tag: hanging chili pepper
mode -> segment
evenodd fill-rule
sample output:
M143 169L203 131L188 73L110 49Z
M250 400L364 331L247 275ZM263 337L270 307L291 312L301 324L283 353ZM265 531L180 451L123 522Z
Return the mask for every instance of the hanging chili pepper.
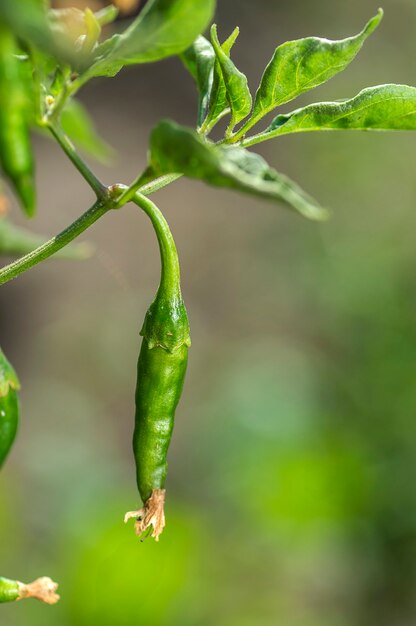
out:
M137 194L135 201L150 217L157 235L160 249L162 266L160 285L155 299L147 312L141 333L143 339L138 361L137 375L135 427L133 439L133 446L136 465L138 490L144 504L143 509L126 513L125 522L134 517L136 533L140 535L148 528L153 527L152 535L157 541L165 525L164 508L165 491L164 487L167 473L167 454L172 434L175 411L181 395L187 365L188 349L190 345L189 324L180 289L180 273L176 247L168 226L161 212L152 202L143 196Z
M35 210L35 193L33 156L29 133L26 89L21 66L22 62L18 57L20 52L13 34L8 28L0 24L0 166L14 188L25 212L29 217L33 215Z

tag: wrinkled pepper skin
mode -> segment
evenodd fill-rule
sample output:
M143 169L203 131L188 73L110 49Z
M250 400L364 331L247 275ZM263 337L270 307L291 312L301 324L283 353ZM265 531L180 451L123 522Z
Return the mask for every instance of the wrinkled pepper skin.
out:
M135 458L138 490L144 503L149 499L153 491L164 488L167 471L167 454L173 429L175 412L182 393L188 358L188 348L190 344L188 319L185 307L181 299L172 302L159 293L147 314L141 334L143 339L138 361L137 374L135 427L133 439L133 448Z
M35 208L34 164L29 132L26 89L22 74L21 61L16 57L20 52L13 33L0 23L0 164L2 170L9 180L15 191L27 216L33 216Z
M19 415L19 402L17 394L20 385L15 372L3 353L0 348L0 469L3 464L13 444L17 432Z

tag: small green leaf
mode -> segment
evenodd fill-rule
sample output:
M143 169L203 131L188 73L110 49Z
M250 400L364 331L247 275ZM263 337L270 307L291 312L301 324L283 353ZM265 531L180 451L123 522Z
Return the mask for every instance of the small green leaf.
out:
M326 102L309 105L286 115L278 115L265 132L253 138L253 143L270 138L289 133L328 130L416 130L416 88L404 85L387 84L364 89L358 95L351 99L337 102ZM246 143L250 144L250 137Z
M246 76L238 70L227 54L224 51L219 42L217 34L217 28L215 24L211 27L211 39L222 74L226 89L226 96L231 112L231 121L228 130L228 134L232 131L236 124L242 120L250 113L252 105L252 100Z
M194 42L181 56L183 63L193 77L197 85L199 93L198 122L198 126L201 126L206 116L212 91L215 57L215 52L210 42L204 36L199 36Z
M87 153L92 156L98 161L105 164L109 164L114 157L114 150L98 135L92 119L83 105L78 100L70 99L66 103L61 115L61 123L64 130L71 140Z
M211 91L207 116L201 128L202 132L207 133L226 115L231 112L230 110L227 98L226 88L221 68L217 59L214 65L214 70L213 83ZM239 34L239 29L237 26L232 33L222 45L222 49L225 55L229 56L232 48Z
M152 62L177 54L188 48L198 35L205 29L212 17L215 6L215 0L149 0L145 7L124 33L115 35L97 48L95 61L87 71L83 81L94 76L114 76L124 65Z
M375 29L381 21L383 14L381 8L377 15L371 19L360 33L356 36L337 41L313 37L287 42L277 48L270 62L266 68L256 95L253 110L253 120L259 120L270 111L282 104L292 100L301 94L325 82L338 73L344 70L355 57L368 37Z
M182 173L189 177L203 180L215 186L234 189L275 201L282 201L306 217L319 220L327 217L327 212L316 202L285 176L270 168L263 158L240 147L216 146L204 139L194 131L180 126L170 121L162 121L152 132L150 144L150 165L157 176L169 173Z

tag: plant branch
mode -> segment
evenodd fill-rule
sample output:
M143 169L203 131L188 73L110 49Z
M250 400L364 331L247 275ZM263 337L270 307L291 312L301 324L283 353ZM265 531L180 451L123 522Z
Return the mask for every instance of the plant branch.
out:
M160 177L142 186L137 190L143 195L147 196L157 191L174 182L184 175L180 173L173 173L171 174L167 174Z
M170 184L183 176L183 174L170 174L164 175L143 184L143 180L145 179L146 171L134 180L130 186L125 188L125 189L117 201L116 208L120 208L125 204L133 199L135 195L138 191L143 195L147 196Z
M248 137L242 140L239 144L240 146L245 147L249 147L265 141L269 139L270 139L270 134L265 131Z
M254 116L250 118L233 134L229 137L227 143L235 143L239 142L243 140L248 131L254 126L263 118L267 111L265 111L260 115Z
M54 255L86 230L111 209L118 209L131 200L140 206L151 218L159 240L159 245L164 240L164 255L166 267L174 267L175 259L168 260L168 247L172 248L176 256L176 249L168 226L162 214L153 202L146 199L144 194L150 194L164 187L182 176L181 174L169 174L150 181L141 188L141 193L132 190L132 186L128 187L120 184L109 188L103 187L103 199L99 199L94 205L70 225L60 233L24 256L0 269L0 285L7 283L36 265ZM180 270L170 269L166 271L171 274L177 272L177 278ZM166 243L169 239L170 243Z
M54 137L73 164L93 190L100 201L105 197L107 192L107 188L95 175L89 167L77 152L71 141L58 125L48 122L47 126Z
M63 231L28 254L4 267L0 271L0 285L8 282L54 254L76 238L93 224L109 210L114 206L109 202L105 203L101 201L97 201L94 205Z

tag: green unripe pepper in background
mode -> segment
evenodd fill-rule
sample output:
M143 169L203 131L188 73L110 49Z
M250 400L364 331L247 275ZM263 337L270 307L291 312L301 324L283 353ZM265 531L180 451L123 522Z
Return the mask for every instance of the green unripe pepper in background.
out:
M20 52L13 34L7 27L0 23L0 162L1 168L13 187L27 216L33 216L35 209L34 167L32 149L30 140L27 108L28 104L26 89L21 66L22 62L17 56Z
M20 384L13 368L0 348L0 468L7 457L16 435L18 423L19 407L17 392L20 388ZM34 598L48 604L54 604L59 600L59 596L56 592L58 585L48 577L41 577L28 584L15 580L0 577L0 603L12 602L28 598Z
M56 592L58 585L48 577L42 577L28 584L25 584L19 581L11 580L6 578L0 577L0 603L11 602L28 598L34 598L48 604L54 604L59 600L59 596Z
M18 581L11 580L1 577L0 578L0 603L11 602L15 601L19 599L19 585Z
M0 467L2 466L10 450L15 438L17 432L19 413L19 401L17 395L17 391L21 388L16 374L13 368L8 361L0 348Z
M139 535L152 525L152 535L157 540L163 529L165 523L164 512L165 482L167 471L167 454L172 434L175 411L181 395L186 371L190 341L188 318L181 294L179 266L175 244L164 217L154 204L143 196L137 196L139 206L150 216L157 235L161 254L162 268L160 285L155 299L147 313L141 333L143 339L138 361L137 374L135 426L133 441L133 447L136 465L137 486L144 505L142 509L126 513L125 520L136 518L135 532Z

